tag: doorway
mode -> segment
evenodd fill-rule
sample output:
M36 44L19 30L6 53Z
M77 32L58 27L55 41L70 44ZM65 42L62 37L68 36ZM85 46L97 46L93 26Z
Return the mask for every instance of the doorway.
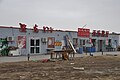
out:
M103 47L102 49L103 44L103 40L98 40L98 51L102 51Z
M39 54L40 52L40 39L36 38L32 39L30 39L30 53L33 54Z

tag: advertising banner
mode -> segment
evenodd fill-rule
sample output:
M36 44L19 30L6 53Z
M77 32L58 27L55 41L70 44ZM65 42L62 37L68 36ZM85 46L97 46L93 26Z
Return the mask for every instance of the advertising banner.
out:
M55 47L54 43L55 45L55 38L53 37L48 37L48 48L54 48Z
M26 48L26 36L18 36L18 40L17 44L18 42L18 47L22 49Z

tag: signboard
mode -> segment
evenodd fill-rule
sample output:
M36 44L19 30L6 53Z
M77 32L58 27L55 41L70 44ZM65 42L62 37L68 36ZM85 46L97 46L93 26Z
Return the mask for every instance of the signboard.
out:
M80 28L78 28L78 37L90 37L90 29Z
M54 31L52 27L44 26L43 27L43 32L47 32L48 34L48 32L52 33ZM18 31L22 32L26 32L26 29L27 25L25 24L19 23L20 27L20 30ZM33 27L33 32L38 33L39 32L38 25L36 23Z
M53 37L48 37L48 48L54 48L55 47L54 42L55 44L55 38Z
M98 30L93 30L92 35L94 37L108 37L109 33L109 31L105 31L103 29L102 31Z
M62 46L62 42L57 42L59 41L55 42L55 46Z
M18 42L18 47L22 49L25 48L26 48L26 36L18 36L18 40L17 44Z
M62 42L59 40L58 39L55 43L55 50L62 50Z

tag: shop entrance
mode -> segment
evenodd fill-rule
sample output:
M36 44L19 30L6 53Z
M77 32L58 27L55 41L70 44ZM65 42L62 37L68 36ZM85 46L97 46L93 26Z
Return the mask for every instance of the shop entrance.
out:
M30 39L30 53L33 54L39 54L40 52L40 39Z
M102 49L103 44L103 40L98 40L98 51L102 51L103 47Z

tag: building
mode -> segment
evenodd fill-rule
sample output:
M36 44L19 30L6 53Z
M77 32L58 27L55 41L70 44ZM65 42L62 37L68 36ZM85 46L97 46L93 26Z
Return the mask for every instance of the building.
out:
M100 51L107 51L108 49L108 45L112 48L116 48L120 42L119 43L119 38L120 36L117 34L109 34L109 32L107 31L95 31L95 30L91 33L90 34L90 29L87 29L79 28L78 31L67 31L57 30L53 30L53 28L49 27L47 27L43 26L43 29L38 29L38 27L36 24L33 28L33 29L26 28L26 25L20 23L20 28L16 27L8 27L0 26L0 39L5 39L6 37L8 44L8 46L14 46L19 48L19 51L21 55L33 54L45 54L50 50L54 49L55 50L61 50L64 45L65 47L67 42L66 42L65 38L66 34L72 42L74 47L77 49L83 48L81 49L84 51L88 51L92 48L93 48L93 52ZM82 29L82 31L80 30L79 32L79 29ZM1 43L0 45L2 45Z
M112 32L113 33L109 34L109 43L112 43L110 45L114 48L116 48L120 46L120 34L119 34Z

